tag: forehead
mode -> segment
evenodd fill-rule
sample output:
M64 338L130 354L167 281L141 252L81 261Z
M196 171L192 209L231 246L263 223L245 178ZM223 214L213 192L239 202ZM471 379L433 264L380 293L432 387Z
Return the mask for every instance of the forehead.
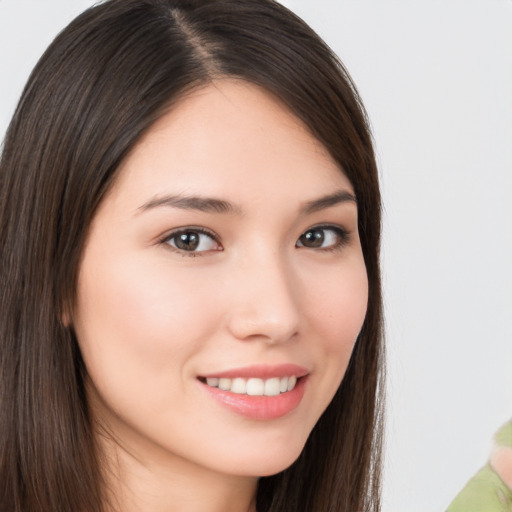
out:
M131 195L164 193L168 187L177 193L198 193L221 197L228 196L240 196L241 201L251 196L269 199L277 195L284 199L295 194L317 196L342 188L353 191L350 182L322 144L312 136L307 127L281 102L267 91L246 82L225 79L195 90L183 98L153 125L137 144L121 167L116 187Z

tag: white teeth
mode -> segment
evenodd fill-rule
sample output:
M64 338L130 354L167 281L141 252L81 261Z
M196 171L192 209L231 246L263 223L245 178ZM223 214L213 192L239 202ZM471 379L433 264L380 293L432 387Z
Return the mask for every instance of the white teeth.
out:
M234 378L232 382L231 388L231 392L239 394L246 394L247 384L247 382L242 378Z
M262 379L256 378L252 378L247 381L247 389L246 391L248 395L253 396L260 396L264 394L264 382Z
M226 391L231 389L231 385L232 383L231 379L225 378L220 378L218 384L219 389L223 390L227 390Z
M278 378L272 378L267 380L266 380L264 384L264 392L265 396L276 396L280 394L280 379Z
M264 380L259 378L253 378L245 379L240 377L232 379L226 378L207 378L206 383L212 387L217 387L222 390L238 394L246 394L252 396L275 396L290 391L295 387L298 379L294 376L280 378L276 377Z

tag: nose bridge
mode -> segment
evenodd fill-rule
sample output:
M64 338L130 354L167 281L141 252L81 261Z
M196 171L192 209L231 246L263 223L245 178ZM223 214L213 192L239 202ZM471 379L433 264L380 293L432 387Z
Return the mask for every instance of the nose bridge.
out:
M271 343L276 343L288 340L297 332L300 317L291 266L283 254L278 251L262 247L258 250L240 257L235 274L234 286L236 287L230 318L229 327L233 335L239 339L262 338Z

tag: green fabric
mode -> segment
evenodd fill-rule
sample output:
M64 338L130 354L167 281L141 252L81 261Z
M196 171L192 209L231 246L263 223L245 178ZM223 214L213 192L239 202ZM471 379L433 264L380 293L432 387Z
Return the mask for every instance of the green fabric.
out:
M448 508L447 512L512 512L512 493L497 474L496 474L488 464L470 480L464 488L457 496Z
M488 463L471 479L457 496L448 508L446 512L512 512L512 492ZM498 446L512 446L512 422L509 422L500 429L495 436L495 441Z
M498 446L512 447L512 421L505 424L495 435L495 441Z

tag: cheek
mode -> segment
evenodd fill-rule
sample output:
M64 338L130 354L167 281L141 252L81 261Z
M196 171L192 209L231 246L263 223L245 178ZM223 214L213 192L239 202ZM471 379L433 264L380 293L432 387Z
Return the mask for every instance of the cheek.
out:
M309 350L312 350L318 363L315 367L311 379L310 393L311 413L309 426L310 430L325 411L338 389L345 374L353 349L366 315L368 296L368 281L363 259L357 257L352 260L342 262L338 265L332 265L328 268L315 267L314 272L308 272L302 284L310 293L303 293L301 305L307 329L305 339Z
M94 265L95 258L90 258L83 267L79 279L77 315L75 321L78 339L88 368L92 374L100 365L103 374L111 371L110 366L123 367L134 376L186 362L186 358L199 351L205 330L214 330L217 319L208 288L201 287L199 276L193 278L185 272L170 272L168 267L158 263L154 265L142 264L136 259L116 260L109 264L108 258L102 258L102 265ZM170 375L168 371L159 375Z
M323 348L329 356L334 356L348 361L354 344L361 329L366 315L368 296L368 284L366 270L363 263L356 264L340 268L339 272L335 272L324 280L324 285L315 293L311 293L308 299L308 308L310 321L314 323L315 330L320 337Z

